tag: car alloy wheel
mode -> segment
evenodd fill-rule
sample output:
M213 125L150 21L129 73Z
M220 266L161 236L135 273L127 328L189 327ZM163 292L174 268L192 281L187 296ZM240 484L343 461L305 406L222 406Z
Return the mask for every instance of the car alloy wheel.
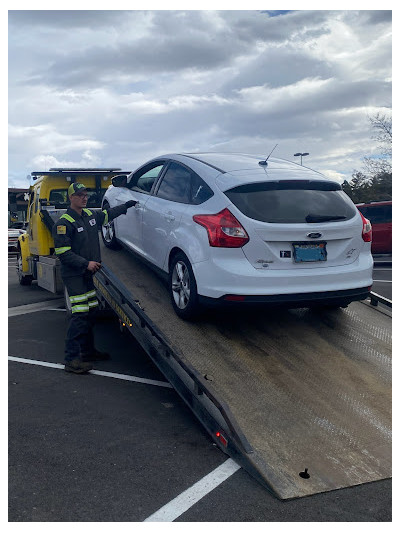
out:
M193 272L189 259L182 253L178 253L173 259L171 264L169 278L169 285L172 304L177 315L182 318L188 320L197 316L199 309L196 281Z
M174 299L176 304L179 309L185 309L189 303L190 297L190 284L189 273L187 268L184 262L178 261L175 265L174 270L172 274L172 290Z
M102 225L101 229L103 241L106 247L113 249L117 249L121 248L116 238L114 227L114 222L110 221L108 224ZM110 204L106 203L103 205L103 209L108 209Z
M112 223L105 224L107 225L102 226L102 230L104 239L107 243L111 243L114 237L114 233L112 225Z

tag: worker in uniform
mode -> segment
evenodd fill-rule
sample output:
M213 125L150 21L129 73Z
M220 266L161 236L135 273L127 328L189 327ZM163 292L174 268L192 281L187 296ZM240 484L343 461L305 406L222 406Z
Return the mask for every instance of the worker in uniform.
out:
M101 268L101 260L98 230L104 225L118 216L126 214L128 209L138 203L132 200L118 206L100 211L92 211L86 208L88 196L86 188L83 184L75 182L70 185L68 192L70 206L55 224L52 231L55 245L55 252L61 263L61 276L67 291L71 309L71 315L65 343L65 371L79 374L89 372L93 367L90 361L109 359L109 355L96 350L94 345L92 328L99 303L97 299L92 276Z

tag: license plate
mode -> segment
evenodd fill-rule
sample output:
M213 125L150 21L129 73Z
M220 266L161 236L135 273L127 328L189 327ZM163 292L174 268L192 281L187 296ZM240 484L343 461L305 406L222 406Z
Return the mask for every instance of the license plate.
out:
M304 242L305 243L300 242L298 243L293 243L293 252L294 262L298 263L305 262L311 262L326 261L327 259L326 242L318 242L314 243Z

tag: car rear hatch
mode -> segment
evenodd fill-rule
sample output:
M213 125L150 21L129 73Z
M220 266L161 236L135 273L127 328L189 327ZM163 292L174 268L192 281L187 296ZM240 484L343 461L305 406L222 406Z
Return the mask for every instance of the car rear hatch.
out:
M286 179L262 181L237 186L223 192L233 204L230 209L244 227L250 238L248 243L242 248L245 255L255 269L292 269L339 266L349 264L357 260L363 245L362 234L362 221L360 215L352 202L342 190L337 182L315 179Z

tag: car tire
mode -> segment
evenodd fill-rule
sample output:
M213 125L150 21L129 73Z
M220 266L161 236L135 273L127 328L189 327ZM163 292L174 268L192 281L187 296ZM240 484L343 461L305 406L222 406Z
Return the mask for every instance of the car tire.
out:
M121 249L121 245L118 242L116 238L114 224L114 220L105 225L102 225L101 230L102 238L105 245L108 248L116 250ZM103 209L106 209L110 207L106 201L103 205Z
M169 271L168 284L172 305L176 314L181 318L185 320L193 320L199 315L200 307L198 300L197 285L191 264L189 260L183 252L179 252L172 259Z
M20 253L19 253L17 257L17 272L19 283L19 284L23 286L27 286L31 285L33 280L33 276L31 275L24 275L22 271L22 257Z

